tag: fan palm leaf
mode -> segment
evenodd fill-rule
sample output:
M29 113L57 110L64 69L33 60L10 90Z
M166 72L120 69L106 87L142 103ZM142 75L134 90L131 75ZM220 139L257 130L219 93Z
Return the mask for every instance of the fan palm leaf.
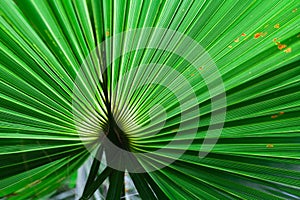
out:
M129 174L141 199L298 199L300 188L300 115L300 73L299 58L300 46L299 23L300 2L296 0L270 1L201 1L153 1L43 0L39 1L19 0L1 0L0 5L0 157L0 197L7 199L39 199L51 194L92 155L96 156L87 179L81 199L89 199L107 178L110 182L106 199L120 199L124 194L124 174ZM104 132L113 144L126 151L141 153L142 157L133 157L131 161L144 171L124 171L111 166L115 161L107 147L103 149L97 141L100 132ZM198 55L192 45L183 47L184 37L196 42L205 51ZM195 67L191 61L187 59L191 55L202 64ZM177 137L176 133L181 131L186 133ZM107 164L99 170L105 159ZM173 71L181 75L172 76ZM183 81L188 81L188 88Z

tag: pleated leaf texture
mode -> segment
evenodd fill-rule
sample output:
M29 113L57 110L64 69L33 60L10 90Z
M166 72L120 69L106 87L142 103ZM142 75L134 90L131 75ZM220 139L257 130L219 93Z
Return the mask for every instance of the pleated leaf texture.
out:
M124 195L124 173L130 176L141 199L300 199L300 34L300 2L296 0L267 0L263 1L243 0L193 0L189 1L169 0L126 0L122 1L104 0L0 0L0 7L0 165L0 199L42 199L53 192L89 158L94 156L88 180L80 187L84 188L83 194L77 194L83 199L89 199L105 180L110 183L105 199L121 199ZM129 161L121 157L127 153L132 153ZM104 146L103 136L112 143ZM115 153L109 147L118 147ZM119 151L126 152L116 157Z

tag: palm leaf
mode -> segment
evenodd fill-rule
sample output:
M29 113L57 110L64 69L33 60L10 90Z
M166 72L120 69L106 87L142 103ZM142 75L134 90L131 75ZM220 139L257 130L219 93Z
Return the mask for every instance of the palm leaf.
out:
M146 199L298 199L300 187L299 87L300 83L299 1L217 1L98 1L94 0L58 1L2 0L0 4L0 139L0 197L7 199L17 199L40 198L51 195L62 183L82 165L92 152L97 155L93 162L83 194L82 199L89 199L107 178L110 183L106 199L118 199L124 195L124 167L121 157L117 160L123 170L110 168L116 156L106 147L99 152L98 133L104 131L113 143L121 148L134 153L143 153L141 157L132 157L130 161L144 171L137 174L127 168L140 197ZM201 54L191 45L184 45L188 37L205 49ZM187 58L192 58L202 64L195 67ZM169 75L177 71L182 79ZM184 135L176 136L180 130L185 131ZM190 90L185 86L183 80L191 86ZM172 89L164 87L162 83L167 83ZM186 121L182 122L182 114L186 115ZM102 170L100 162L108 166ZM166 33L158 30L172 30ZM226 121L222 123L226 111Z

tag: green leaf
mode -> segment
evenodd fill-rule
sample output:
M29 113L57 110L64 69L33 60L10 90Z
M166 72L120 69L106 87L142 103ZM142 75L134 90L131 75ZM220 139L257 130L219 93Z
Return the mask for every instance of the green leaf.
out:
M90 199L108 177L109 181L108 191L102 190L106 199L121 199L124 195L124 172L129 169L115 169L110 165L116 161L121 167L124 160L139 169L144 169L143 173L128 172L141 199L299 199L300 181L300 115L300 69L299 0L256 1L252 0L239 1L199 0L186 1L174 0L144 1L76 0L2 0L0 4L0 199L36 199L49 198L69 176L73 177L76 171L99 145L100 138L105 135L118 147L136 154L129 159L106 147L97 153L102 155L94 159L85 185L77 186L84 188L82 199ZM186 37L203 47L203 51L199 52L193 43L186 43ZM152 30L173 30L172 34ZM199 151L207 156L200 159ZM221 90L220 81L224 87L224 94ZM105 169L101 172L100 165L105 165ZM139 35L137 30L146 30ZM174 71L180 75L173 76Z
M101 175L98 175L95 181L87 188L86 192L82 195L81 199L89 199L97 189L98 189L105 179L109 177L113 170L111 168L107 167L99 174Z
M106 199L111 200L116 199L120 199L122 191L124 188L124 172L115 170L112 170L112 172L109 177L110 184L107 195Z
M144 199L153 199L155 200L156 198L146 180L144 179L143 174L138 174L130 173L130 177L131 177L133 181L135 186L136 186L137 190L138 191L141 198Z

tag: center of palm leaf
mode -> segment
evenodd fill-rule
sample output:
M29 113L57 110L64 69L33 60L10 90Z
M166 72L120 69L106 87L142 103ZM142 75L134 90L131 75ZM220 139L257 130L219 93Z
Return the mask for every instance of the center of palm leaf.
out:
M112 115L111 113L108 118L108 120L106 128L106 135L110 141L116 145L117 146L125 150L129 151L130 148L128 147L130 146L129 139L126 134L119 126Z

